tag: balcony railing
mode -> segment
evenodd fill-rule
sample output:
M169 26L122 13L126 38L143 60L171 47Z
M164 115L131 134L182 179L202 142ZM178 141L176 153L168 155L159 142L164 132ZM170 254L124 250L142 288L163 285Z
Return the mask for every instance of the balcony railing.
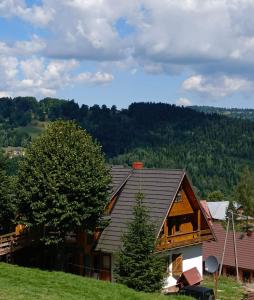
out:
M167 236L163 236L159 241L157 245L157 250L160 250L159 251L186 245L194 243L197 243L209 240L211 240L213 237L211 232L209 228L205 230L196 231L188 232L178 233L174 235Z

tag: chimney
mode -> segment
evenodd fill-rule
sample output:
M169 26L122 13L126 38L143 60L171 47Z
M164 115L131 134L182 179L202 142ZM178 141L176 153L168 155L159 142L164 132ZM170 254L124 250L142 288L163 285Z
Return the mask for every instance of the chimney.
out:
M138 170L143 169L143 163L141 162L133 162L132 167L134 170Z

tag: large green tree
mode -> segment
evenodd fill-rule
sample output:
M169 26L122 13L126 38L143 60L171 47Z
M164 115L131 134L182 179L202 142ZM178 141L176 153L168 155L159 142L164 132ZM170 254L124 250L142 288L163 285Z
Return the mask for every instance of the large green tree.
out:
M246 215L253 216L254 216L254 176L250 169L246 167L243 171L240 177L240 179L235 189L234 198L234 200L243 205L244 210Z
M16 206L14 200L14 193L12 192L14 189L15 181L14 183L14 178L12 178L6 175L5 167L6 165L6 161L1 151L0 153L0 234L2 233L6 233L10 231L12 226L16 211Z
M143 205L143 193L137 193L137 202L133 209L134 220L128 225L128 231L123 236L123 246L118 255L115 269L116 279L119 283L122 283L135 290L149 292L159 291L162 287L164 281L165 269L165 259L161 254L155 253L156 239L155 228L150 219L148 212Z
M59 244L64 241L66 233L72 231L77 231L83 228L93 228L103 212L108 196L108 186L110 182L110 178L108 169L105 165L104 157L98 144L92 140L91 136L71 121L57 121L48 125L47 130L28 147L24 159L20 162L20 166L18 176L17 192L19 201L19 211L23 221L31 227L35 227L44 229L44 235L43 239L46 244Z

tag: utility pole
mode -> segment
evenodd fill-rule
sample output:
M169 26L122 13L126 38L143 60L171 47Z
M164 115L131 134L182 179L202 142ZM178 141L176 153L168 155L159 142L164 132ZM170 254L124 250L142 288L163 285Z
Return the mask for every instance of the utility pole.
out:
M232 223L233 235L234 252L235 262L236 273L237 281L239 281L239 277L238 260L237 255L236 238L234 222L234 214L232 210L231 210L229 211L228 212L228 216L226 234L224 244L224 245L221 262L220 263L219 276L221 276L224 259L226 250L226 246L228 238L228 233L229 231L230 219Z
M227 241L228 237L229 227L230 219L228 215L227 217L227 223L226 236L225 238L223 251L222 258L220 263L219 276L220 278L222 271L222 270L224 259L226 248Z
M233 232L233 237L234 249L235 261L236 273L237 281L239 281L239 277L238 262L237 255L236 240L235 233L234 220L233 211L231 211L232 222Z

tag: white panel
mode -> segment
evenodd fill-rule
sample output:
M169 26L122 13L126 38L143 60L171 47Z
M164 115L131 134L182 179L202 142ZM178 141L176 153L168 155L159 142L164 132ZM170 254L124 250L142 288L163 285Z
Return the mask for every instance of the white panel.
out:
M176 285L177 278L172 277L172 263L171 258L172 254L176 254L181 253L183 257L183 271L186 271L192 268L196 267L203 278L202 256L202 244L199 245L191 246L172 250L168 252L168 259L169 263L168 270L168 275L166 279L164 288L167 288L172 287Z

